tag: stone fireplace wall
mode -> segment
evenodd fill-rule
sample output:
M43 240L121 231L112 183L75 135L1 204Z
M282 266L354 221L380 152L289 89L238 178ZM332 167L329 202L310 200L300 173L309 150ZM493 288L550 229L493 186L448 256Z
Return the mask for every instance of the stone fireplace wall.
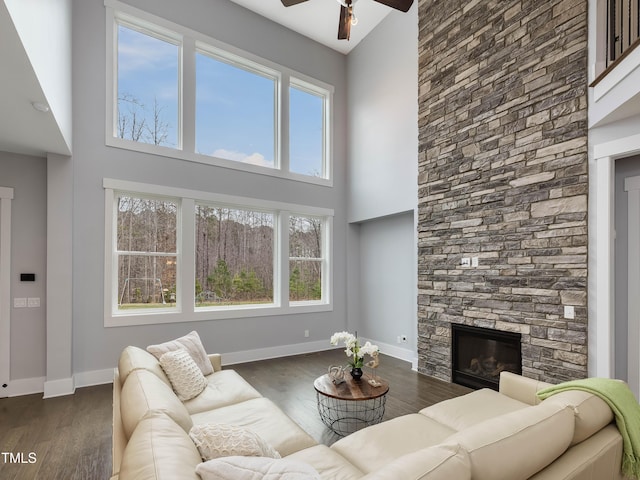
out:
M555 383L587 376L587 0L419 0L419 105L418 336L419 372L451 381L451 322L522 333L522 375ZM461 267L461 257L479 257L478 267ZM564 318L564 305L575 307L575 319Z

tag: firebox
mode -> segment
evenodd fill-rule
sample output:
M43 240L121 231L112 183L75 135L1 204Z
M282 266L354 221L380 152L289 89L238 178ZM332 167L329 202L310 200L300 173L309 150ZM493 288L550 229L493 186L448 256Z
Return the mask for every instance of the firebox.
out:
M500 371L508 371L518 374L522 374L521 347L521 334L459 324L452 324L452 382L475 389L488 387L498 391Z

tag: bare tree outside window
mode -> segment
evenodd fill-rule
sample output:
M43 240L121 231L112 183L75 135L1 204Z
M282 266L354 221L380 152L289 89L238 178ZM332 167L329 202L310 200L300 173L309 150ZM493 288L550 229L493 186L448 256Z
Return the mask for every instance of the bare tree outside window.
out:
M289 226L289 289L291 301L316 301L322 299L322 267L323 263L322 246L322 220L314 217L291 216Z
M262 212L197 204L196 212L196 306L203 307L226 305L263 304L273 302L274 214L269 212Z
M177 203L173 201L141 198L123 195L118 197L117 226L118 288L118 308L122 310L144 308L166 308L175 307L176 295L177 246Z

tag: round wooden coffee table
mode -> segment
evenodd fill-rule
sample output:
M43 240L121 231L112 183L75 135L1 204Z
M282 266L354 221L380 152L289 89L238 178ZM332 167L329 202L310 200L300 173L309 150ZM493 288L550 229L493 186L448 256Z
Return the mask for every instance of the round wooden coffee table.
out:
M338 435L345 436L361 428L381 422L385 412L386 396L389 390L388 382L377 377L376 379L381 385L377 387L370 385L368 381L371 377L366 374L358 381L352 379L350 375L345 373L345 382L335 385L327 373L314 381L314 387L317 393L317 405L319 414L324 424Z

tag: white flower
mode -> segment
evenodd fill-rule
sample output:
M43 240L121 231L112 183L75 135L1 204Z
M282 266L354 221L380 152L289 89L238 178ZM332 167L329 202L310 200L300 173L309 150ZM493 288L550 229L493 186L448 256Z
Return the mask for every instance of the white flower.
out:
M371 355L376 352L379 352L379 347L376 345L371 344L368 340L363 347L361 347L359 352L361 356L368 355L366 354Z
M345 354L349 357L353 357L352 367L353 366L361 367L363 356L377 354L379 351L379 347L372 344L368 341L361 347L356 336L348 332L345 331L341 332L337 332L332 335L330 342L332 345L336 345L342 341L345 345Z

